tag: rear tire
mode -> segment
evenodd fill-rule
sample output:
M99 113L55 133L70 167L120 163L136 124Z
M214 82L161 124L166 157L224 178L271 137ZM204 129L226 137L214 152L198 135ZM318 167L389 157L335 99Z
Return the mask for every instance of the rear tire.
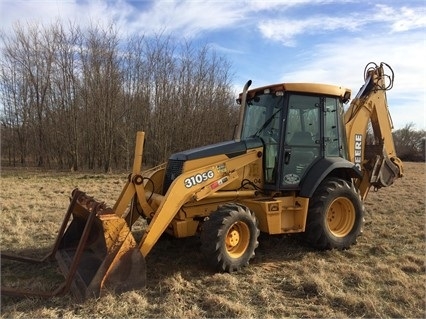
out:
M209 217L203 224L201 234L201 249L209 265L216 270L230 272L237 271L249 264L249 260L255 256L254 252L258 245L258 237L260 232L257 225L257 220L254 214L246 207L236 204L227 204L220 207L214 212Z
M314 247L320 250L337 248L338 249L346 249L357 242L356 240L362 229L364 218L364 206L360 197L353 187L350 186L347 181L337 178L328 178L321 183L313 195L310 203L306 226L305 236L308 243Z

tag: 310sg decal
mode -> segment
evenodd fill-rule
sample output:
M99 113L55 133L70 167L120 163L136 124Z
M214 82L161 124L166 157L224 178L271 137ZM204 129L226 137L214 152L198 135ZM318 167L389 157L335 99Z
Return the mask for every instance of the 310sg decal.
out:
M214 177L214 172L211 170L209 170L209 171L194 175L185 179L184 182L186 188L190 188L205 181Z

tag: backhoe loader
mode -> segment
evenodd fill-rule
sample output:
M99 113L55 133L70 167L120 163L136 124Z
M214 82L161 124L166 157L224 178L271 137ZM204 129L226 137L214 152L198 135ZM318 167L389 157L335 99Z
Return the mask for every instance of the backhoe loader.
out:
M403 165L396 154L392 136L392 124L386 99L386 91L392 88L394 77L392 69L385 63L369 63L364 70L364 84L345 112L344 105L350 101L351 91L343 87L312 83L284 83L249 89L251 81L247 82L237 100L240 105L239 123L233 140L176 153L164 164L141 172L145 132L137 132L133 170L114 206L110 208L77 189L72 192L71 202L51 253L42 260L56 259L66 279L54 292L28 291L18 288L2 287L2 294L18 296L50 296L62 294L70 290L80 299L99 296L108 291L119 292L144 287L146 282L145 259L164 232L179 238L199 235L206 265L217 271L231 272L240 270L254 257L260 231L271 235L303 233L307 241L318 249L346 249L355 243L363 227L364 203L371 188L377 189L388 186L403 175ZM147 226L140 241L136 242L131 230L133 224L141 217L146 219ZM28 258L2 254L2 258L34 262Z

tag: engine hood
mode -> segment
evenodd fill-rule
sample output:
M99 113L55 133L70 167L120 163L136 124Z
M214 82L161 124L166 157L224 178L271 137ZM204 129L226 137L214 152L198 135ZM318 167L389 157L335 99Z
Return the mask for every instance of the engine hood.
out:
M245 140L237 141L234 140L210 145L192 149L174 154L168 159L173 160L184 161L197 159L202 158L206 158L212 156L223 154L230 158L246 153L246 150L264 146L261 139L256 137L257 138L250 138Z

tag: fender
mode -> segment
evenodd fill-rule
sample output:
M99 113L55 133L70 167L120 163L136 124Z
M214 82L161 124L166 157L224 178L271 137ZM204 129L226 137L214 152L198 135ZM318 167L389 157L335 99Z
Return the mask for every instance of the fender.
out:
M342 175L351 177L356 178L361 178L362 176L361 171L356 167L354 163L340 157L331 157L327 158L323 158L313 164L309 171L305 176L301 182L300 187L301 185L299 196L311 198L314 192L322 181L334 171L338 170L340 171L337 175L343 176Z

